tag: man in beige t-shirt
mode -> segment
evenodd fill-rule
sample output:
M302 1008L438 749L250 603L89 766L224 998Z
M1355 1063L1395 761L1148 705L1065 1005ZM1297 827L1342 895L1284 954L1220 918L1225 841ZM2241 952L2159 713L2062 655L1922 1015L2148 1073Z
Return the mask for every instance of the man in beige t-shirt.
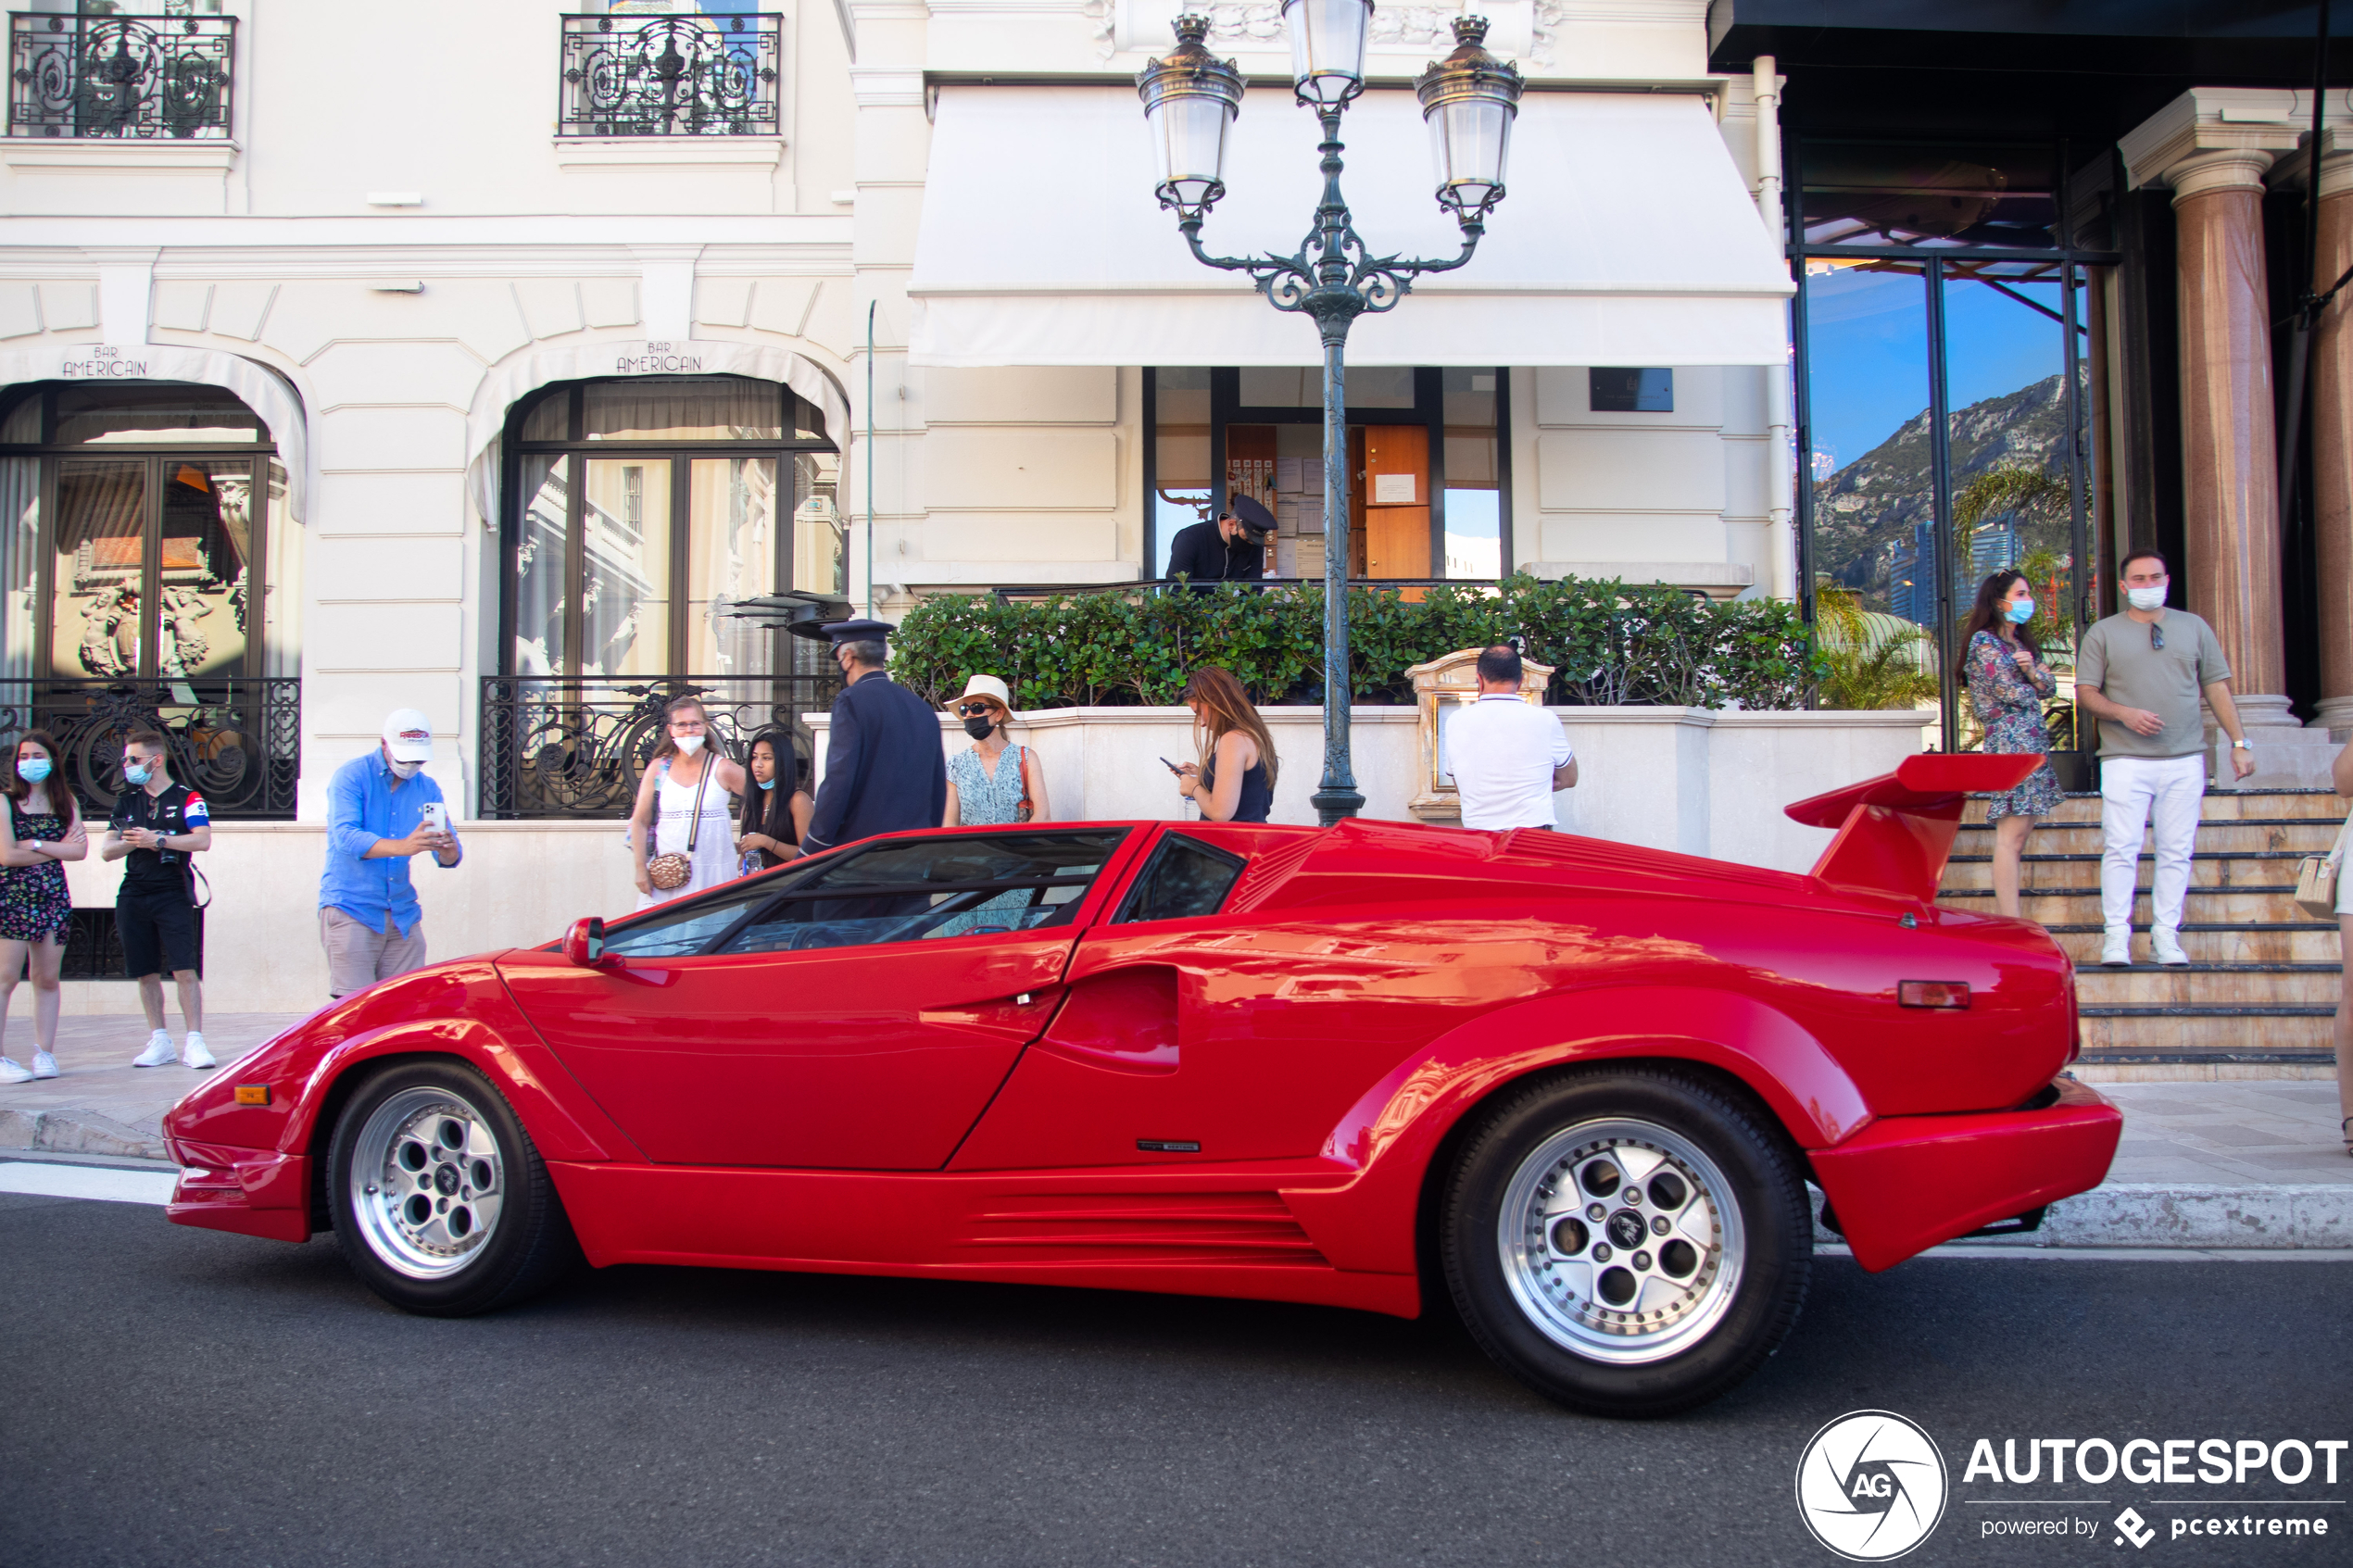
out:
M2104 847L2101 884L2104 965L2128 966L2138 857L2152 813L2155 824L2151 947L2156 963L2187 964L2178 935L2206 781L2201 694L2232 740L2233 771L2243 780L2256 767L2229 691L2230 667L2209 625L2192 613L2165 607L2170 574L2163 557L2145 549L2129 555L2120 567L2128 609L2096 622L2085 634L2078 652L2076 698L2079 708L2099 721Z

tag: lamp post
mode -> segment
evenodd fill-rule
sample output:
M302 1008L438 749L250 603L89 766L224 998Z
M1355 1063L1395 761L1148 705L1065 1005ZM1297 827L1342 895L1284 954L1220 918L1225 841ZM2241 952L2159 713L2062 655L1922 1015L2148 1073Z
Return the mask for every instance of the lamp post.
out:
M1487 215L1502 198L1509 134L1522 86L1517 69L1485 50L1486 19L1462 16L1452 24L1458 45L1443 61L1431 64L1415 82L1436 162L1438 202L1457 218L1464 239L1460 254L1448 260L1421 260L1370 254L1340 190L1341 114L1363 89L1364 53L1374 0L1284 0L1283 12L1291 43L1295 98L1320 119L1323 191L1309 234L1290 257L1227 258L1210 255L1199 235L1206 213L1222 195L1226 135L1238 113L1244 82L1232 62L1217 60L1204 44L1209 19L1190 14L1176 19L1178 47L1139 72L1137 81L1160 161L1159 200L1177 214L1178 227L1197 260L1214 269L1246 272L1275 308L1314 318L1322 340L1326 548L1325 767L1314 803L1326 827L1363 809L1351 759L1347 582L1349 526L1344 351L1349 329L1359 315L1393 309L1419 274L1453 270L1467 264L1482 234Z

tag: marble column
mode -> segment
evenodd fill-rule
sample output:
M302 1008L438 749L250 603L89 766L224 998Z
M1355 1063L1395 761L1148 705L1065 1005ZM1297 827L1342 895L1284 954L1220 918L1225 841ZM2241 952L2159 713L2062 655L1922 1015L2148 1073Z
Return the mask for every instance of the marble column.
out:
M2178 229L2181 385L2186 560L2173 565L2181 599L2211 624L2233 670L2232 692L2251 739L2262 744L2261 731L2299 730L2285 694L2274 404L2261 206L2271 153L2246 148L2197 152L2169 170Z
M2318 588L2321 699L2314 727L2342 732L2353 727L2353 284L2322 314L2312 344L2311 415L2310 430ZM2334 151L2335 126L2331 128L2331 153L2321 161L2319 277L2324 288L2353 265L2353 151Z

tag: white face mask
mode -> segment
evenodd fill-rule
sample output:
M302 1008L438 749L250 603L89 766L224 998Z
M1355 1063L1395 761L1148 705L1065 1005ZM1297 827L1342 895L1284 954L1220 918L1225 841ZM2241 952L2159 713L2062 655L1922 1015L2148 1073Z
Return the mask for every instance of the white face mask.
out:
M390 765L391 770L397 778L405 780L414 777L421 771L423 764L420 762L392 761Z
M704 745L705 737L699 734L688 734L673 737L675 745L684 755L691 756L699 751Z
M2126 591L2126 597L2133 608L2144 611L2151 611L2163 608L2166 601L2167 590L2165 585L2130 587Z

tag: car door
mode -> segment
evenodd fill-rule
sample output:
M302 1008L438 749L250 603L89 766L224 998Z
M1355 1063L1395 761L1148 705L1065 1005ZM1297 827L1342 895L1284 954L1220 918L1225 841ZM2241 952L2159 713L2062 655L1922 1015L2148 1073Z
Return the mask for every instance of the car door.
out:
M925 834L874 841L617 925L607 935L613 968L582 969L549 952L503 960L515 997L570 1071L652 1160L666 1163L848 1169L937 1169L948 1160L1026 1045L1051 1017L1075 939L1121 852L1126 827Z

